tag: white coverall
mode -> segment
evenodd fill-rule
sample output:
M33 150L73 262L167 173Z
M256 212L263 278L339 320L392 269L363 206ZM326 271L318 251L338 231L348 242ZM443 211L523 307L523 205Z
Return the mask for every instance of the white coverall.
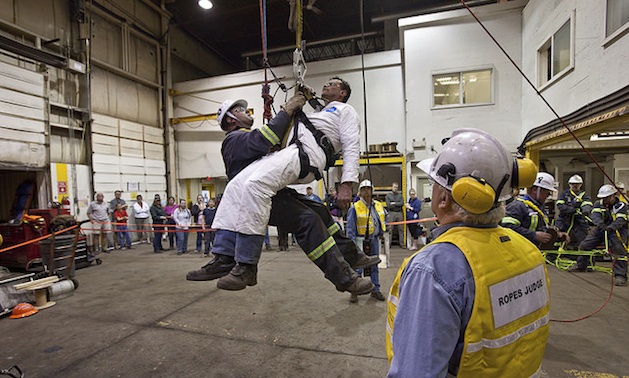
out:
M291 144L281 150L266 156L249 165L229 181L217 210L212 228L227 230L247 235L264 235L269 220L271 208L271 198L281 189L291 184L308 183L314 181L314 174L310 173L303 179L298 179L301 169L297 144ZM343 155L343 167L342 182L358 182L358 176L360 145L359 141L360 123L357 113L353 107L345 103L334 101L329 103L319 112L306 115L316 129L320 130L328 137L337 153L341 151ZM301 123L298 126L298 138L310 160L310 165L315 167L323 174L327 157L307 127ZM292 140L294 128L290 132L288 141Z

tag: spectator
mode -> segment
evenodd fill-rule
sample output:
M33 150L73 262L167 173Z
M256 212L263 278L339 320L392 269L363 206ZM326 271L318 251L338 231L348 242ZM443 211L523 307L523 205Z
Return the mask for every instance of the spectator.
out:
M177 256L187 252L187 246L188 242L189 230L192 220L192 215L190 211L186 206L186 199L181 199L179 203L179 207L174 211L173 216L176 225L177 243Z
M205 242L204 257L208 257L210 252L211 247L214 241L215 230L211 228L216 212L215 200L209 199L207 206L203 211L203 217L202 215L203 222L203 226Z
M120 243L119 246L121 250L132 249L131 244L131 239L128 230L127 222L129 218L126 210L128 205L124 204L117 204L115 208L114 216L114 220L116 223L117 235L118 233L117 239Z
M322 199L317 195L313 193L313 188L309 186L306 190L307 192L306 197L310 200L315 201L319 203L323 203Z
M267 250L271 250L271 246L269 233L268 226L265 232L264 242L266 251Z
M165 230L168 236L169 244L169 248L171 251L174 247L174 243L176 235L175 230L175 222L172 217L175 210L178 206L175 203L175 198L171 195L168 199L167 205L163 208L167 216L166 224L170 227L166 227Z
M409 196L408 203L405 204L406 212L406 219L407 221L419 219L419 213L421 209L421 202L416 196L415 190L411 188L409 191ZM419 238L422 228L420 223L408 223L407 226L410 234L412 238L412 244L409 250L418 250L418 244Z
M112 221L115 221L114 214L117 205L124 205L126 204L125 200L121 198L122 190L116 190L114 193L114 198L109 203L110 213L112 217ZM118 245L123 245L123 242L117 240L119 235L118 233L112 231L112 240L114 248L118 248ZM127 235L128 237L128 232Z
M136 202L133 206L135 224L138 231L139 241L142 243L150 243L150 234L149 230L150 224L150 208L148 204L143 201L142 195L136 195Z
M95 201L91 202L87 210L87 214L91 223L91 231L89 236L87 239L87 245L95 248L93 251L97 253L101 251L108 253L107 246L107 234L110 229L110 209L108 204L104 202L104 196L102 192L98 192L95 197ZM94 246L94 241L96 241L96 246Z
M343 214L342 209L338 206L337 201L337 192L335 187L330 187L327 195L326 196L325 202L334 220L341 226L343 222Z
M164 230L164 224L167 218L167 214L162 207L160 197L156 195L153 203L150 209L151 216L152 218L154 231L153 234L153 245L154 253L159 253L164 250L162 246L162 234Z
M194 225L193 227L198 229L196 236L196 252L200 253L203 245L203 239L204 233L201 225L203 222L203 211L206 206L204 202L204 199L202 195L198 195L196 203L192 205L191 209L191 213L193 217Z
M386 194L385 199L387 208L388 216L388 222L402 222L404 219L403 215L402 210L405 204L405 201L402 194L398 191L399 189L399 185L397 182L393 182L391 188L391 192ZM399 244L402 249L406 248L404 241L404 229L403 225L398 224L390 227L391 234L393 235L393 229L397 230Z

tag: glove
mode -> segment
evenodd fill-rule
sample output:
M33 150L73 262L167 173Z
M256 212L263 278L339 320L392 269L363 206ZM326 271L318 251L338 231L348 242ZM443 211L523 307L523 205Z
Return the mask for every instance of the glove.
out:
M609 233L614 233L616 230L612 227L608 227L604 230L607 231Z
M299 91L303 93L306 98L308 99L312 98L316 96L316 94L315 90L311 87L305 84L303 84L299 87Z
M283 110L291 116L298 110L302 108L305 104L306 103L306 99L302 93L297 93L297 94L290 98L288 100L282 107Z

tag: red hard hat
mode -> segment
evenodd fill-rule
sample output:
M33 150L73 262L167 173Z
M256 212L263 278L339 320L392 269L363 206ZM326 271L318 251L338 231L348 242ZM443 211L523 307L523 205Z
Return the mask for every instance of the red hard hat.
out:
M35 307L28 303L19 303L13 308L12 313L9 317L10 318L16 319L17 318L21 318L29 316L38 312L38 311Z

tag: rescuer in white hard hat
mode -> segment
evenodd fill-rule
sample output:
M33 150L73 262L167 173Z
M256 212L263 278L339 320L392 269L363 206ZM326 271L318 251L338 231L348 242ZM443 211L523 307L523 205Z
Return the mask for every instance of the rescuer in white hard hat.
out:
M592 229L586 238L579 246L579 251L589 251L601 245L605 245L609 247L611 253L617 257L623 257L627 256L627 244L629 231L627 226L628 216L628 205L618 199L618 190L612 185L606 184L600 187L597 196L599 199L595 202L591 215L591 219L596 227ZM627 282L627 259L618 259L613 263L614 283L617 286L625 286ZM587 271L588 265L590 260L588 256L580 256L577 262L575 271Z
M436 158L420 162L419 166L433 182L431 207L440 224L433 230L434 240L403 263L394 280L389 296L387 322L387 354L391 364L388 377L444 377L448 375L464 377L533 376L540 370L549 331L548 322L549 301L548 280L544 259L537 248L518 233L498 226L505 212L504 201L511 198L512 189L531 185L536 175L521 175L520 165L502 143L484 131L473 129L463 129L455 131ZM518 290L529 295L515 296Z
M573 175L568 179L569 188L564 191L560 194L556 203L558 211L558 216L555 224L558 229L569 234L572 245L576 247L584 240L588 233L589 229L589 217L593 204L590 198L582 188L583 180L581 176L577 175Z
M556 191L554 177L548 173L544 172L539 172L536 177L535 182L528 188L526 194L518 197L507 205L506 210L506 214L501 223L502 226L510 228L519 233L536 245L545 244L553 242L554 235L548 231L552 224L551 220L544 208L545 201L551 193ZM570 238L566 232L558 231L556 240L569 242Z

